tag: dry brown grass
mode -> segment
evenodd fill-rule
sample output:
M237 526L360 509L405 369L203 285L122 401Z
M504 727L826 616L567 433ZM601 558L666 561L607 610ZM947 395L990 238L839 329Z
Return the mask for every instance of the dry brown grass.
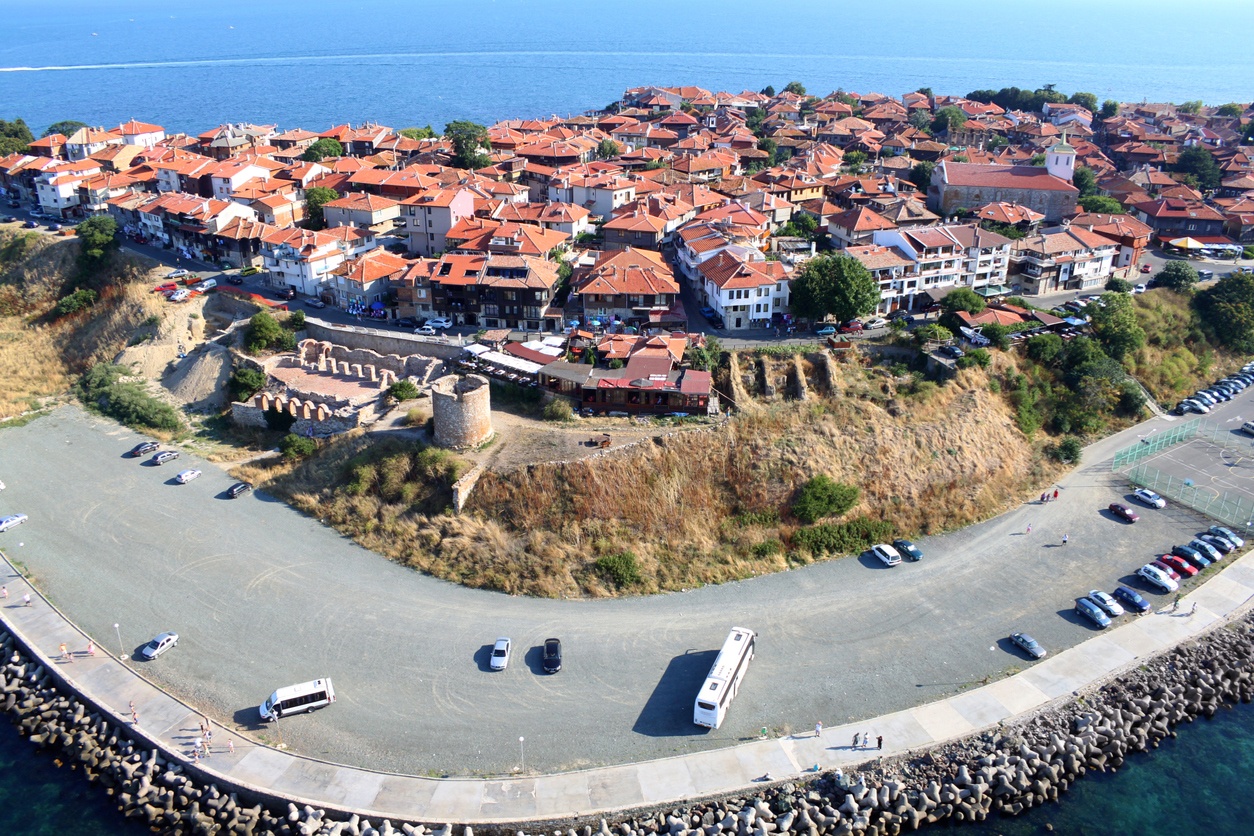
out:
M1141 382L1160 403L1171 404L1241 366L1245 358L1221 348L1212 347L1201 328L1190 303L1190 297L1164 289L1156 289L1132 297L1139 323L1147 334L1147 344L1125 360L1125 368Z
M97 361L110 360L123 347L133 330L149 315L160 309L146 282L146 271L138 261L120 256L114 268L120 283L106 290L92 310L52 322L46 318L76 267L78 240L40 235L28 238L9 230L0 232L0 252L9 255L0 265L0 309L9 313L0 317L0 374L7 383L0 391L0 418L15 415L35 406L37 402L65 394L73 377Z

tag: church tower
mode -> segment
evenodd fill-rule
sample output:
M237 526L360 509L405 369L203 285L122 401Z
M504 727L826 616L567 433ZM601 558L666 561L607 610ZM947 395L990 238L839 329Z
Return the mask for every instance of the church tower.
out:
M1075 149L1066 142L1066 135L1064 131L1061 141L1048 149L1046 156L1046 169L1048 173L1057 177L1071 184L1074 175L1076 155Z

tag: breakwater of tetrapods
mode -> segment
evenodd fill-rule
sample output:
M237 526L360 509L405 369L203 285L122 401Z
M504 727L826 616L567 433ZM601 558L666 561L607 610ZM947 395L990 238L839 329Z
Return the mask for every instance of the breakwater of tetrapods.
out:
M4 711L32 744L56 751L65 763L110 796L125 816L138 819L157 832L175 834L255 834L259 836L368 836L398 834L470 836L474 833L570 836L722 836L894 834L944 822L976 822L1019 813L1055 800L1087 772L1119 769L1130 754L1151 750L1183 724L1254 698L1254 616L1247 615L1157 656L1061 703L983 733L922 751L869 760L847 774L837 770L777 781L764 774L761 785L729 796L574 821L522 822L512 825L422 821L421 809L409 821L373 820L344 811L301 805L231 784L179 754L163 751L117 716L72 691L6 629L0 630L0 693Z

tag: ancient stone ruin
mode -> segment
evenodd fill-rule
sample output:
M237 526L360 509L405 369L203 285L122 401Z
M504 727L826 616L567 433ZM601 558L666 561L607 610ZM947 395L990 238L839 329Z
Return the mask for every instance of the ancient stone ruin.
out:
M433 402L434 440L438 446L454 449L464 449L476 447L487 441L493 434L490 406L490 384L486 377L479 375L447 375L434 381L430 387Z

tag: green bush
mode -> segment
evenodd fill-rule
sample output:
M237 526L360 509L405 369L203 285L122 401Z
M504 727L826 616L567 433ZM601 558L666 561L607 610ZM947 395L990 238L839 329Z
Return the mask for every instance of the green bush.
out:
M813 523L822 518L842 514L854 506L860 497L858 487L837 482L824 475L819 475L814 477L800 488L792 507L793 514L804 523Z
M842 523L813 525L799 530L794 535L794 543L815 555L832 554L854 554L863 552L873 544L891 540L895 533L893 525L886 521L863 516Z
M757 511L742 511L736 514L731 518L733 523L739 527L762 526L770 526L777 525L780 520L780 514L775 508Z
M54 311L56 317L61 317L77 313L93 306L97 300L97 293L90 289L80 288L57 302Z
M968 368L976 366L986 369L991 362L991 355L985 348L978 348L967 352L962 357L957 360L956 365L960 368Z
M294 348L294 341L291 334L283 329L272 315L262 310L252 317L244 338L245 350L252 355L276 348L281 350L285 340L291 340Z
M159 316L154 314L147 317L142 324L145 326L154 327L160 324L161 320Z
M1058 461L1065 463L1071 463L1079 461L1083 449L1080 440L1073 436L1068 436L1056 445L1052 445L1047 448L1047 452L1050 456Z
M229 387L234 401L246 401L263 388L266 382L266 377L264 373L251 367L243 366L234 371L229 382Z
M980 331L981 335L989 339L992 346L1004 351L1010 349L1010 334L1013 330L1008 326L997 323L990 323L981 327Z
M945 342L953 339L953 332L941 325L934 323L930 323L917 328L914 332L914 339L918 345L923 345L930 340Z
M1060 336L1056 334L1041 334L1029 338L1026 344L1027 355L1035 361L1046 365L1051 364L1062 354L1064 343Z
M569 401L564 398L558 398L545 405L542 411L542 415L545 420L556 422L570 421L573 416L573 411Z
M770 539L756 544L750 549L753 556L763 559L779 554L783 551L783 544L777 539Z
M387 396L393 400L398 402L415 399L420 396L420 391L417 385L412 381L408 379L401 379L392 384L387 391Z
M305 328L305 312L299 309L290 313L290 314L285 322L285 326L292 331L297 331Z
M126 369L112 364L98 363L91 368L75 383L74 390L76 396L89 408L110 416L122 423L132 427L173 431L179 429L182 425L178 412L170 405L150 395L139 383L121 380L127 373Z
M298 435L290 432L279 442L279 448L285 458L294 460L306 457L315 452L317 448L317 443L314 439Z
M1111 277L1106 283L1104 287L1106 291L1122 293L1128 293L1132 291L1133 284L1125 279L1117 277Z
M597 572L620 588L640 583L642 577L636 556L630 551L624 551L614 554L601 556L594 562L594 567Z

